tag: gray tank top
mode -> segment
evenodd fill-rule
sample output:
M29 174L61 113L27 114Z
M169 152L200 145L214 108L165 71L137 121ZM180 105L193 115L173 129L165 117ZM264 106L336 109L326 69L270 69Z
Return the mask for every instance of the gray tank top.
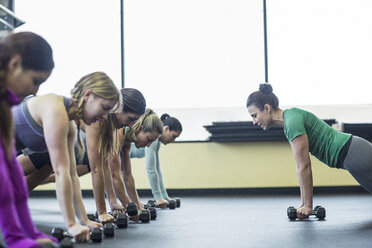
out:
M32 117L29 110L27 102L31 97L27 97L22 103L12 108L12 113L13 115L16 134L16 143L17 153L26 148L36 152L43 152L47 151L47 147L45 141L43 129ZM64 97L64 103L67 112L69 112L70 106L70 102L68 97Z

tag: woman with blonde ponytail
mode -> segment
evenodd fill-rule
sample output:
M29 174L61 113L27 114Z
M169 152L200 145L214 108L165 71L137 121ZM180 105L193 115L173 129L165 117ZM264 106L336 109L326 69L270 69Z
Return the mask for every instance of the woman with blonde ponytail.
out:
M103 223L108 222L113 222L114 220L113 216L108 213L106 208L104 191L105 187L104 185L107 185L108 192L107 196L109 200L111 210L115 215L125 210L121 205L117 203L115 194L110 182L105 178L110 178L110 171L108 165L108 158L113 154L117 154L119 147L119 142L117 139L117 132L123 127L131 127L138 118L145 112L146 106L146 102L141 92L135 89L129 88L125 88L121 90L123 102L121 112L110 115L108 119L103 121L86 129L86 142L88 153L89 162L91 170L93 189L99 221Z
M20 32L11 34L4 38L0 44L0 109L1 113L0 124L0 189L0 226L8 248L19 248L40 247L40 244L45 243L57 242L57 240L37 230L31 218L27 202L28 195L27 186L23 176L23 171L16 159L14 145L13 118L11 112L11 107L17 104L27 96L32 94L36 94L40 86L50 75L54 67L52 47L40 36L34 33L28 32Z
M84 242L90 240L90 228L101 227L101 223L93 222L88 219L82 199L81 191L76 169L74 147L74 142L77 128L79 144L83 152L85 150L79 136L79 130L82 123L87 126L101 120L107 119L110 111L116 111L120 105L120 93L110 78L104 72L95 72L85 76L78 81L71 92L71 98L51 94L26 98L22 103L12 109L15 120L16 140L17 152L24 151L27 149L36 152L49 152L52 167L56 177L56 194L67 229L77 242ZM36 168L28 163L22 163L23 169L26 177L38 172ZM76 223L75 216L79 219L80 224Z
M77 140L75 140L75 148L77 171L79 176L92 172L93 189L97 206L98 220L103 223L113 222L115 218L107 213L104 198L100 198L103 194L100 190L101 188L103 192L103 183L104 185L103 173L110 175L107 158L113 153L117 153L119 149L119 144L117 140L117 129L127 126L131 127L138 118L145 112L146 106L146 102L141 92L132 88L125 88L121 90L122 103L120 107L121 111L109 114L107 119L88 125L81 121L79 124L81 129L79 133L82 138L84 146L79 145ZM55 181L55 174L49 175L52 171L50 165L51 163L49 153L32 153L27 156L21 155L17 158L25 167L32 168L38 168L37 172L27 175L27 180L30 191L44 181L44 183ZM125 209L116 202L116 197L109 194L112 212L116 213Z
M137 148L142 147L149 147L153 141L155 141L163 131L163 124L160 118L151 109L147 109L145 113L136 121L132 128L124 128L118 131L118 139L120 144L118 153L111 156L109 160L110 170L111 170L112 182L105 184L111 186L106 188L106 193L109 195L108 189L113 185L115 194L119 199L123 206L130 202L135 202L141 212L143 209L136 190L135 183L131 170L131 165L129 153L130 153L131 144L133 141ZM105 180L109 181L109 178L105 177ZM120 177L122 172L124 178ZM138 216L133 220L138 220Z

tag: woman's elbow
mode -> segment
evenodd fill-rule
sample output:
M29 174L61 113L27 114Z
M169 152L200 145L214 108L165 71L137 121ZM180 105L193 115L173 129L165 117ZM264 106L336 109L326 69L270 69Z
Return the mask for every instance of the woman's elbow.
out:
M299 165L298 170L300 173L311 173L312 169L311 171L311 163L306 163Z
M113 181L116 181L120 179L120 172L115 172L111 171L111 176Z
M70 173L67 166L54 166L57 168L54 168L54 173L56 181L59 179L57 178L66 177L70 176Z
M155 168L147 168L146 170L147 174L154 174L157 172L153 169Z
M99 171L101 170L96 166L92 166L91 169L91 174L93 177L98 176L99 176L103 173Z

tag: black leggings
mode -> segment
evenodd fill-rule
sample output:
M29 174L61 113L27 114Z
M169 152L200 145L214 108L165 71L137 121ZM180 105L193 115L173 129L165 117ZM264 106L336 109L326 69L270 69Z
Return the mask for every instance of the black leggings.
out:
M351 175L355 178L358 183L368 191L372 194L372 144L366 140L360 137L356 136L352 136L352 140L347 154L341 168L348 170Z
M51 166L51 162L50 157L48 152L43 152L45 153L33 153L28 155L29 158L33 164L35 168L39 170L40 169L46 165ZM86 150L85 152L82 159L78 159L76 155L76 165L87 165L88 167L89 172L91 172L91 170L88 157ZM75 148L75 153L77 152Z

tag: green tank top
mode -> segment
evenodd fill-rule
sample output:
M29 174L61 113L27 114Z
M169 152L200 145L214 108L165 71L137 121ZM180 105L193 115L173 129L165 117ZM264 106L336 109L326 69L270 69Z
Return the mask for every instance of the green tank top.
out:
M330 167L336 167L339 153L342 148L350 138L351 134L340 132L334 129L310 112L296 108L286 109L283 113L284 125L284 133L288 141L292 142L294 138L305 134L308 136L309 150L311 154Z

